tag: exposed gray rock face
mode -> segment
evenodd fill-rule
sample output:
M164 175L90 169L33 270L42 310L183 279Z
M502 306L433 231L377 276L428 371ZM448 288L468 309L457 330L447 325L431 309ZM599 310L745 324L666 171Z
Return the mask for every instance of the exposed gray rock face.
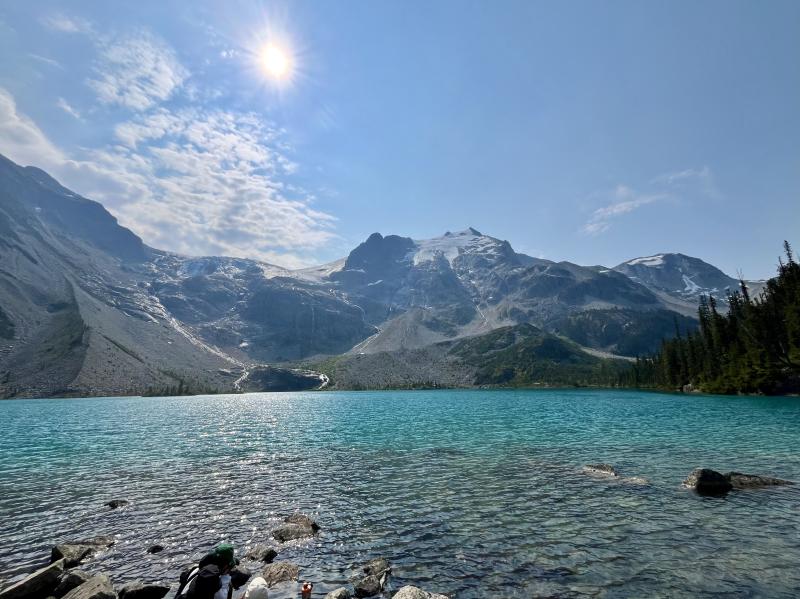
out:
M325 599L351 599L351 594L349 590L345 587L341 587L330 592L325 595Z
M274 548L263 545L256 545L248 550L245 557L250 560L259 561L267 563L271 563L278 554Z
M125 585L119 590L118 599L161 599L171 590L169 585L154 583L144 583L137 581Z
M128 500L120 499L115 499L104 504L112 509L118 509L116 508L127 506L130 502Z
M597 475L613 477L618 477L619 474L615 467L609 464L603 463L598 464L591 464L584 466L584 471L590 474Z
M726 495L732 488L731 482L722 474L711 469L697 468L684 480L684 486L694 489L699 495L716 496Z
M730 472L725 475L734 489L746 489L761 488L775 486L780 486L793 485L794 482L778 478L734 472Z
M290 562L276 562L266 566L262 571L261 575L270 587L285 581L297 580L299 576L299 566Z
M393 599L449 599L446 595L431 593L425 591L417 587L408 585L399 589L398 592L393 595Z
M79 586L75 588L66 594L62 599L116 599L116 594L108 576L101 574L94 576Z
M63 560L58 560L50 565L34 572L19 582L3 590L0 594L0 599L38 599L51 595L59 583L61 577L65 569L65 565Z
M59 598L78 586L79 586L91 578L91 575L80 570L73 569L67 571L62 575L57 587L53 592L53 596Z
M370 575L356 581L354 584L354 588L355 596L361 598L372 597L377 595L382 592L383 586L381 580L378 576Z

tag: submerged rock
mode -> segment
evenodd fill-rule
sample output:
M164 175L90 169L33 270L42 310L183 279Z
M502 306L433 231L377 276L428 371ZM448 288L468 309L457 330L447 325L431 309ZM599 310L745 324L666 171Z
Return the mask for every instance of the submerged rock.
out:
M151 583L147 584L137 581L125 585L121 588L118 594L118 599L162 599L170 590L170 586L158 583Z
M116 599L116 594L108 576L100 574L94 576L82 584L67 593L62 599Z
M397 593L393 595L393 599L449 599L446 595L430 593L414 586L407 585L399 589Z
M69 570L62 575L56 588L53 592L53 596L57 598L61 597L73 589L79 586L91 578L91 575L80 570Z
M286 523L299 525L311 528L314 532L318 532L320 530L320 526L311 518L307 515L299 512L291 515L285 518L284 521Z
M158 553L164 550L166 548L162 545L158 544L153 544L155 545L151 545L146 551L150 554L153 554Z
M351 599L351 594L349 590L343 586L339 588L326 594L324 599Z
M684 486L695 490L699 495L714 496L721 496L727 494L732 488L731 483L726 476L714 470L702 468L697 468L689 474L683 483Z
M266 566L263 570L261 575L270 587L281 582L293 580L297 580L299 576L299 566L290 562L276 562Z
M257 545L248 550L245 556L248 559L267 563L271 563L277 556L277 552L274 548L263 545Z
M117 508L126 506L129 504L129 500L119 499L115 499L106 503L105 505L112 509L117 509Z
M272 531L272 536L280 542L284 542L292 540L310 537L315 535L316 531L310 526L292 523L288 523L281 526Z
M51 595L54 590L58 585L65 568L65 564L64 560L58 560L51 564L32 573L24 579L5 589L0 594L0 599L37 599Z
M597 464L593 464L585 465L583 468L584 471L590 474L597 475L615 477L619 476L618 471L612 465L604 463Z
M734 489L745 489L760 488L774 486L779 486L794 485L792 481L771 477L756 475L746 474L735 472L730 472L724 475L728 480Z

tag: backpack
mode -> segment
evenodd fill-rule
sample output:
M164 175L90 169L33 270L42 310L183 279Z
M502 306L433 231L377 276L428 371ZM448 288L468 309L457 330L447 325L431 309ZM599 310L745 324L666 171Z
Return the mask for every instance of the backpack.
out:
M181 576L181 584L176 595L176 599L212 599L221 586L220 574L220 570L218 566L214 564L208 564L194 570L186 578L184 583L184 576Z

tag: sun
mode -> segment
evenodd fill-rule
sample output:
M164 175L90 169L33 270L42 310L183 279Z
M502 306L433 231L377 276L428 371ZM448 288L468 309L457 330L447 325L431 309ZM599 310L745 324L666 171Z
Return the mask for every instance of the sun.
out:
M291 60L287 52L281 48L273 44L269 44L263 48L260 54L260 63L267 75L276 80L284 80L289 76L291 69Z

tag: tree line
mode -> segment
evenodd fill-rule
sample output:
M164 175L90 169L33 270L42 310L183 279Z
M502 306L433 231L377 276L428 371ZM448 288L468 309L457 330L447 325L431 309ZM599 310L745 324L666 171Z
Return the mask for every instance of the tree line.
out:
M713 296L701 296L698 310L699 330L682 335L676 326L676 337L663 341L659 351L650 357L640 358L620 378L619 383L624 386L678 390L694 390L711 393L756 393L773 394L794 393L800 391L800 267L788 242L784 242L785 260L780 258L777 277L770 279L756 297L752 297L744 281L740 280L740 289L727 293L727 314Z

